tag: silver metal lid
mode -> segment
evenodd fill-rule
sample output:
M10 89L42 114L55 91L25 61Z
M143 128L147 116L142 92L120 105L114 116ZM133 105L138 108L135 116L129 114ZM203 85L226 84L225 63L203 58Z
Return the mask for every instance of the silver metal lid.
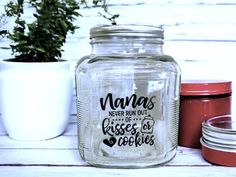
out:
M212 118L202 123L202 142L206 145L215 149L228 150L232 151L236 151L236 121L234 121L232 120L230 115L222 115L224 116L220 116Z
M90 38L103 37L111 36L122 37L148 37L159 38L163 39L164 37L164 29L160 27L156 26L146 25L102 25L104 26L99 26L95 27L90 30Z

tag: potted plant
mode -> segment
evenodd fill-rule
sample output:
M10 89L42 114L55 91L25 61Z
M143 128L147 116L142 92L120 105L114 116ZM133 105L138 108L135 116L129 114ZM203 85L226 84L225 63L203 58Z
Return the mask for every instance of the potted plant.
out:
M21 140L40 140L52 138L57 136L64 132L70 115L72 92L72 85L73 77L70 71L70 62L61 59L62 47L66 40L67 33L75 31L77 27L72 22L80 15L78 11L80 5L74 0L29 0L24 2L24 0L10 1L6 6L6 17L15 17L15 26L12 32L7 31L6 35L12 42L10 46L15 57L14 58L1 61L0 66L0 104L2 117L6 130L11 138ZM24 17L25 6L35 8L33 14L34 19L31 23L27 23ZM96 4L103 0L92 1ZM80 2L86 3L84 0Z

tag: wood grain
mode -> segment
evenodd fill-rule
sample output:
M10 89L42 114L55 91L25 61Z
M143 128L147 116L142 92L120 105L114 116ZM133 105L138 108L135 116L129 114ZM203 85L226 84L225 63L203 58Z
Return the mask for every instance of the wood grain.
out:
M33 166L33 167L29 166L23 167L8 166L6 167L0 167L0 172L1 176L15 177L17 173L17 177L30 177L39 176L50 177L54 176L61 177L77 176L82 177L88 177L96 175L96 177L126 176L127 177L146 177L144 176L153 177L159 176L168 177L201 177L205 176L218 177L223 175L229 177L235 177L236 172L235 168L211 167L162 167L143 169L127 169L129 170L121 169L105 169L90 167L60 167L41 166L37 167Z
M236 4L235 0L186 0L178 1L160 0L156 1L150 0L109 0L110 5L109 8L110 12L121 14L116 23L148 24L159 25L165 27L165 39L164 52L172 56L179 62L182 72L182 78L213 78L235 80L234 76L236 72L234 68L235 64L236 38ZM203 159L199 150L189 148L179 147L176 157L170 162L164 165L153 168L141 169L105 169L92 167L82 160L77 149L77 135L75 102L75 98L74 100L71 119L67 129L64 134L54 139L43 141L17 141L10 139L7 135L0 117L0 177L32 177L36 176L53 177L70 177L75 176L82 177L97 176L95 177L118 176L133 176L137 177L142 176L155 177L159 176L168 177L199 177L206 176L217 177L219 176L236 177L236 168L223 167L210 164ZM88 8L82 8L81 12L85 18L80 18L75 22L80 28L74 35L70 34L64 48L63 58L71 60L73 73L76 62L82 57L90 53L89 36L89 29L94 26L100 24L110 24L105 19L101 18L96 10L101 11L98 7L94 9ZM0 58L5 59L11 56L11 50L0 49ZM0 47L4 47L10 44L8 40L1 40ZM28 16L33 12L28 8L25 13L29 20L33 20ZM7 0L0 1L0 12L7 1ZM6 26L8 29L12 28L11 20ZM236 82L233 82L233 90L236 90ZM235 95L232 102L236 106ZM236 112L235 108L232 112Z

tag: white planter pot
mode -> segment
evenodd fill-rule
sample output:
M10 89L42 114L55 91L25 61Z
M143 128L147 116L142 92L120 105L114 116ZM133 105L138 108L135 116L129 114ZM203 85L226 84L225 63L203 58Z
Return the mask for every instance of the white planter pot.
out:
M23 140L41 140L53 138L63 133L67 125L69 119L70 113L72 94L72 76L70 70L70 65L68 61L59 62L37 63L29 63L15 62L1 61L0 68L0 105L3 122L7 132L12 139Z

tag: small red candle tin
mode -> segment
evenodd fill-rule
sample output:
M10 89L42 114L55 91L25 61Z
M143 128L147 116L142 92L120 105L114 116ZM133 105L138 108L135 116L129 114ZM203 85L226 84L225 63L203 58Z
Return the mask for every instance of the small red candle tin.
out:
M216 116L225 115L231 114L231 94L232 90L230 81L219 81L213 80L209 81L193 80L191 81L183 81L181 85L180 102L180 109L179 132L179 145L187 147L196 148L200 148L201 146L200 142L202 122L208 119Z
M202 136L201 140L202 148L202 154L204 159L214 164L222 165L225 166L236 167L236 121L232 120L230 115L223 115L225 116L220 116L209 119L202 124Z

